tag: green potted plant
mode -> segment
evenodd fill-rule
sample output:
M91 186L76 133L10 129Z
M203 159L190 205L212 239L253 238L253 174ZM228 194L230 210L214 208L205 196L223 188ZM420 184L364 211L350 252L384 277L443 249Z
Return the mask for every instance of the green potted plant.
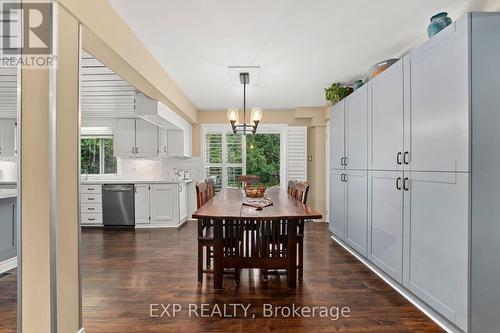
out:
M352 90L350 87L346 87L341 85L340 82L336 82L338 83L334 83L329 87L324 89L325 91L326 100L330 102L331 102L332 106L350 94Z

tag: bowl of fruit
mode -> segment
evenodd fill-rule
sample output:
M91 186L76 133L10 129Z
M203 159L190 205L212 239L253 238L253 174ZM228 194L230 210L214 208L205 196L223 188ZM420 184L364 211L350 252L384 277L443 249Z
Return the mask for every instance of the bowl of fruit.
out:
M260 198L264 197L265 191L266 191L266 187L262 185L246 185L245 190L246 196L250 198Z

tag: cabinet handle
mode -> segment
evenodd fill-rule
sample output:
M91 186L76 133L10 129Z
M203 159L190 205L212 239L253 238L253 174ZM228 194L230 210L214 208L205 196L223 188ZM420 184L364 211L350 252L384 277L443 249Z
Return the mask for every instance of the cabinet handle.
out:
M138 154L138 147L136 147L136 154Z
M400 181L401 183L401 177L398 177L396 180L396 186L397 190L401 190L402 189L401 186Z
M344 165L347 166L348 164L348 158L346 157L344 157Z
M348 175L346 174L344 174L344 182L348 182Z
M92 207L90 207L89 206L88 210L92 211L96 209Z
M343 156L340 160L340 163L343 167L344 163L343 160L344 162L344 158Z
M344 174L341 174L340 177L341 181L344 182Z
M87 188L88 191L93 191L96 189L92 188Z
M404 154L404 159L403 157L404 163L404 164L408 165L409 163L409 153L407 150Z
M403 187L405 191L409 191L409 178L407 177L405 177L403 183Z
M402 152L398 152L397 155L397 164L400 165L402 164L401 158L402 156Z
M165 145L163 150L165 154L167 152L167 148Z
M92 197L90 197L86 199L88 199L88 201L93 201L96 199Z
M89 221L94 221L96 219L94 218L88 218Z
M135 154L135 147L132 147L132 154Z
M179 185L178 188L179 188L179 192L182 192L182 186Z

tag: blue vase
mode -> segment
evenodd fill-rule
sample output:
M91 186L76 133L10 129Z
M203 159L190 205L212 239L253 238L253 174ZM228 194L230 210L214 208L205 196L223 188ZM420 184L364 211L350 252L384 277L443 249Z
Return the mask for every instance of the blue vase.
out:
M452 19L448 17L448 13L445 12L441 12L431 17L430 21L432 22L429 25L427 31L429 39L430 38L439 32L452 23Z
M360 88L362 85L363 87L364 82L363 84L363 80L358 80L354 82L354 84L353 89L356 90Z

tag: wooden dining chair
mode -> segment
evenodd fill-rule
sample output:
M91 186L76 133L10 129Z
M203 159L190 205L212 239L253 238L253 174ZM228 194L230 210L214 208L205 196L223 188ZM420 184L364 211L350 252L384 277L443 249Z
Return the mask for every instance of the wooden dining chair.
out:
M295 180L289 180L288 184L287 191L288 194L293 196L296 182Z
M297 266L299 273L299 280L303 280L303 251L304 243L303 245L304 239L304 220L300 220L297 225L298 229L297 235L298 253L298 266ZM308 194L310 186L307 182L303 181L295 182L295 185L293 193L293 197L304 204L308 203L307 202Z
M211 176L207 178L206 177L205 182L207 185L209 196L209 200L215 196L215 190L216 176Z
M203 278L203 273L211 273L210 266L211 258L213 253L212 248L214 243L213 232L213 227L210 220L198 219L198 233L197 237L198 243L198 282L202 284ZM207 184L203 181L201 182L197 181L195 185L196 192L197 208L199 209L208 202L211 198ZM205 254L205 269L203 266L203 262L204 252Z

